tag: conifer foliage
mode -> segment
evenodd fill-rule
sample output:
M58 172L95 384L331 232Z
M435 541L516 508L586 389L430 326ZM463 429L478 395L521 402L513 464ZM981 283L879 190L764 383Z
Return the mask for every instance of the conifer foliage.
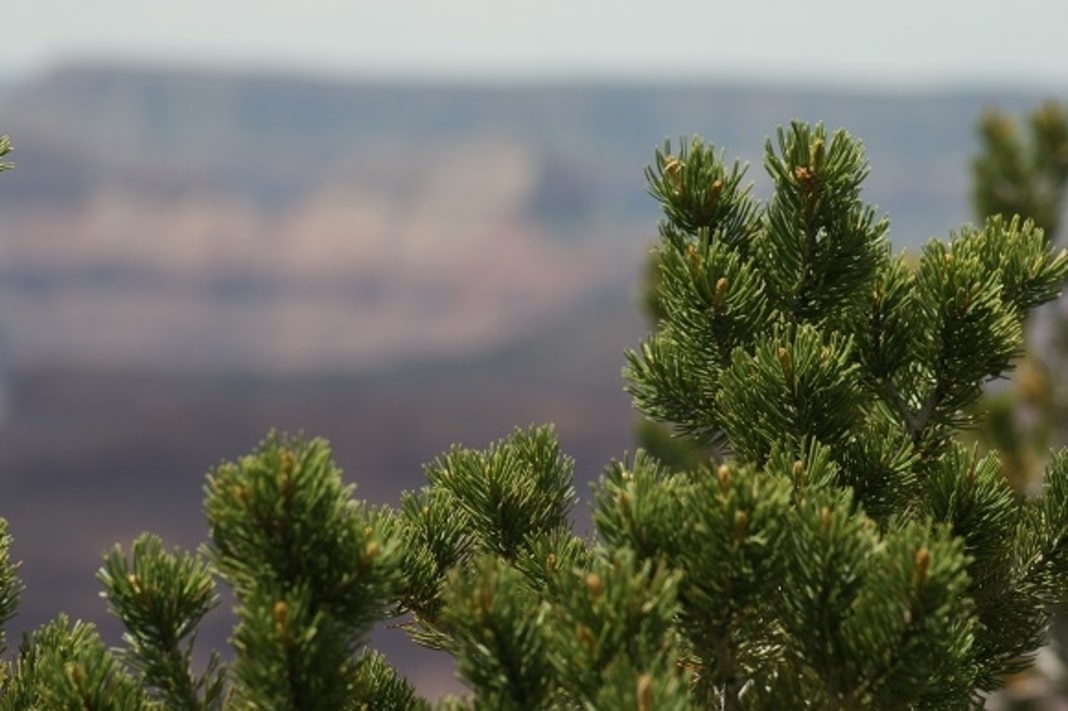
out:
M1022 122L1001 111L987 110L976 127L981 148L972 162L972 202L976 215L1017 214L1032 218L1051 244L1057 244L1068 197L1068 107L1049 100L1032 110ZM1021 363L1015 389L987 394L980 406L985 415L979 439L998 450L1002 456L1005 476L1018 488L1027 488L1038 477L1049 456L1049 447L1068 444L1068 323L1068 314L1063 310L1044 309L1031 319L1028 337L1031 346Z
M1068 442L1068 317L1061 304L1052 304L1030 317L1027 329L1028 352L1020 362L1013 387L987 391L977 407L983 416L976 438L984 445L997 450L1002 460L1002 473L1018 490L1030 490L1039 481L1053 448ZM1050 244L1058 244L1068 192L1068 107L1047 100L1018 121L1004 111L986 110L977 125L980 149L972 162L972 200L975 213L981 216L1013 212L1034 219ZM1068 624L1064 608L1059 608L1052 624L1050 653L1045 654L1041 675L1029 674L1026 683L1014 684L1001 700L1011 702L1009 708L1024 708L1037 697L1055 694L1066 695L1064 671L1068 666Z
M625 380L639 410L730 454L720 462L676 473L641 451L609 465L591 493L595 534L585 539L572 532L573 468L548 427L521 430L482 451L456 447L426 467L427 484L392 508L373 508L353 498L323 441L271 435L250 455L210 472L204 492L209 541L197 554L169 551L151 534L107 554L99 575L107 603L128 629L121 649L107 649L91 626L62 618L27 636L2 674L0 708L141 709L974 709L1005 675L1026 666L1045 636L1049 609L1068 588L1068 453L1052 457L1040 496L1022 498L1004 481L996 454L981 456L955 440L986 380L1004 375L1022 347L1022 325L1030 309L1055 298L1068 271L1068 255L1054 253L1033 223L998 216L927 245L915 268L889 250L886 221L860 199L868 167L859 143L844 132L796 122L767 143L765 165L774 183L774 197L762 204L744 183L745 170L699 139L664 145L647 174L650 192L665 208L658 246L660 315L654 331L626 360ZM431 702L420 698L380 655L362 648L374 621L396 618L417 642L452 653L470 694ZM236 600L232 663L215 656L200 675L191 667L196 625L218 601L217 580L231 587ZM19 591L6 533L0 536L0 618L13 615Z

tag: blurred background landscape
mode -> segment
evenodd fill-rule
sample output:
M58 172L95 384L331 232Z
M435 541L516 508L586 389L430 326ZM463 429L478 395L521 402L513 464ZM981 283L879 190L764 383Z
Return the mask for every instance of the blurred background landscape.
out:
M894 248L913 248L968 221L968 161L977 143L972 129L984 106L1016 111L1068 94L1064 78L958 71L939 77L903 66L892 82L863 82L863 61L852 76L791 80L789 59L780 57L756 77L734 72L568 72L566 58L552 72L491 75L367 69L227 61L201 55L191 34L189 54L109 51L109 33L92 52L60 32L0 74L0 133L11 135L17 168L0 179L0 484L27 591L12 633L35 626L62 610L99 623L117 641L93 576L104 550L152 529L170 544L193 548L207 537L199 505L204 474L215 464L248 452L271 428L326 437L360 497L395 505L400 491L422 485L421 466L457 442L480 448L518 426L554 421L565 450L577 460L579 497L608 461L633 448L633 415L619 375L625 348L636 346L646 328L636 299L646 252L656 233L657 205L645 194L642 170L665 139L700 134L750 165L757 195L768 194L761 166L763 141L791 118L822 122L863 138L873 168L865 197L891 218ZM411 647L395 629L378 635L385 652L425 692L449 688L450 668ZM203 643L224 645L228 620L216 614ZM39 24L57 20L47 1L21 18ZM181 47L181 22L168 37Z

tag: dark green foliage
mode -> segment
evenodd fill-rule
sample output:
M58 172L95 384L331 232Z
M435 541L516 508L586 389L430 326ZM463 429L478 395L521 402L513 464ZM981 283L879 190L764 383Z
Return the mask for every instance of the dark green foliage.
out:
M885 256L884 236L890 223L885 219L876 222L874 208L859 201L860 187L869 170L860 145L843 132L837 132L829 141L821 124L813 128L795 121L788 130L778 130L777 153L770 139L766 145L765 167L775 183L775 195L766 207L759 255L772 304L790 320L798 323L857 318L856 306Z
M979 150L972 163L972 203L976 215L1017 214L1034 222L1035 228L1020 249L999 255L991 253L989 258L1025 261L1047 245L1057 243L1068 195L1068 118L1063 105L1048 101L1032 110L1021 122L997 110L986 111L978 125ZM1039 485L1044 465L1049 464L1051 448L1068 443L1068 368L1068 325L1060 310L1044 309L1029 319L1029 351L1020 362L1020 375L1014 387L986 393L975 409L982 416L976 438L982 445L998 451L1002 462L1002 474L1020 491L1033 490ZM1068 646L1068 628L1062 607L1053 625L1053 647L1062 669L1068 664L1064 657ZM1063 682L1053 682L1042 696L1060 686L1060 695L1065 693ZM1010 294L1019 290L1015 284L1004 284L1003 289ZM1042 684L1030 684L1030 688L1042 688ZM1042 294L1029 303L1039 303ZM1058 464L1050 463L1050 474Z
M240 621L234 634L236 696L242 707L270 709L343 708L351 696L356 677L355 653L374 622L381 618L397 585L400 556L389 520L379 527L382 516L351 499L352 487L345 487L324 442L269 437L255 453L233 464L224 464L207 478L205 508L211 535L210 558L223 579L232 585L239 602L237 612Z
M139 672L150 687L173 708L192 709L221 709L223 702L223 680L217 655L213 654L206 674L198 680L190 672L193 649L192 642L185 643L201 620L218 602L211 569L206 561L178 551L166 553L158 536L145 534L134 541L129 562L118 545L106 557L98 576L103 585L110 609L125 625L126 657L131 667Z
M673 155L669 141L655 153L655 164L645 170L649 193L662 203L671 228L668 237L680 245L687 241L686 235L706 229L713 231L715 238L727 241L735 248L745 249L759 229L756 201L749 195L750 187L742 184L746 169L737 162L728 168L724 162L722 152L716 154L715 147L696 137L691 141L681 140L677 155Z
M430 485L417 494L404 494L398 522L404 538L404 582L397 613L411 613L414 619L409 628L414 639L427 646L449 649L451 645L445 622L440 619L443 591L450 570L466 571L472 561L500 557L526 574L527 581L550 585L558 565L569 565L585 553L585 546L570 534L568 516L574 504L573 461L562 455L551 427L516 430L510 438L497 443L484 452L457 447L425 468Z
M988 110L977 125L980 149L972 163L973 184L972 201L975 212L979 217L1016 214L1034 222L1034 227L1016 249L999 254L990 250L985 256L987 261L1010 260L1022 263L1032 260L1048 245L1056 243L1068 193L1068 117L1063 106L1051 100L1038 107L1019 123L1000 111ZM988 393L977 409L986 417L977 436L982 443L1001 451L1006 477L1021 490L1036 481L1050 448L1068 443L1068 394L1064 352L1068 351L1068 328L1060 314L1046 309L1038 314L1038 328L1031 328L1032 349L1022 363L1022 375L1015 390ZM1045 300L1045 295L1021 293L1021 286L1014 283L1002 283L1006 294L1020 294L1020 305L1025 309ZM1020 265L1013 265L1011 272L1017 272Z
M562 455L550 428L540 428L527 433L517 430L508 441L491 447L488 452L477 452L456 447L449 453L426 468L426 474L431 486L449 492L457 509L480 540L491 542L499 555L513 561L525 543L567 524L567 517L574 503L572 480L574 463Z
M80 711L87 709L114 711L141 711L153 708L140 683L125 670L119 660L107 649L93 626L79 621L73 623L61 613L55 620L24 638L13 666L13 675L6 681L0 701L0 709L7 711L47 710Z
M752 355L740 348L734 350L730 364L720 374L719 382L723 400L733 405L724 409L721 417L723 430L735 453L747 461L764 462L777 442L800 452L804 442L809 439L838 447L844 446L852 425L863 415L860 406L863 392L857 385L857 365L852 360L852 343L834 333L826 342L819 332L807 325L801 325L789 333L776 331L772 337L760 343Z
M777 618L787 638L757 645L765 654L777 644L794 651L777 660L770 654L763 675L806 659L800 677L820 682L805 685L805 696L861 705L891 698L914 699L917 707L946 707L952 697L965 704L972 689L990 689L1037 647L1046 626L1045 600L1061 593L1026 563L1021 551L1038 544L1032 530L1018 524L1028 511L988 464L979 471L985 484L970 487L972 467L952 443L952 433L970 421L967 408L978 399L983 383L1006 372L1021 348L1023 319L1030 308L1054 297L1068 269L1065 255L1053 255L1031 223L993 218L980 229L964 229L947 243L928 244L915 271L889 253L883 237L887 225L860 203L858 187L867 170L857 145L840 132L828 141L822 129L798 125L779 133L778 154L770 147L766 163L778 190L745 250L709 240L715 226L703 225L683 239L675 213L690 208L668 189L657 192L666 205L658 280L661 314L657 332L630 359L626 374L638 408L651 417L675 423L686 435L723 436L737 460L790 478L789 462L795 459L801 490L815 491L770 519L790 522L788 554L769 568L784 576L773 590L791 590L788 609L755 611L764 630ZM844 610L881 610L876 591L898 587L897 604L907 599L904 588L883 576L890 561L871 569L872 545L892 550L902 530L938 556L946 576L924 608L906 605L907 616L938 620L940 652L917 631L876 622L884 659L916 658L916 645L940 663L938 673L919 680L917 664L903 670L849 667L872 658L840 623ZM673 550L681 536L677 530L650 544L651 519L690 521L696 514L668 509L644 518L637 550ZM736 330L713 328L737 274L746 274L739 310L754 316ZM948 602L967 591L967 604L956 621L946 619ZM823 481L803 479L818 451L825 459ZM900 566L915 565L918 544L897 553ZM854 494L845 498L830 493L846 484ZM745 630L733 636L741 641L761 638ZM746 600L734 590L715 599ZM719 658L745 658L729 648ZM718 562L728 559L721 550L707 557ZM714 571L702 571L701 580L715 579ZM719 283L719 298L706 287ZM706 535L687 544L698 549ZM857 504L877 518L869 522Z
M375 652L366 652L359 658L356 675L354 702L348 705L354 711L429 711L431 705L419 698L408 682L399 676L382 655Z
M693 438L681 436L663 424L642 417L636 424L635 435L643 450L655 456L669 468L675 471L683 471L697 468L708 464L713 455L701 442Z
M973 203L978 215L1017 214L1032 218L1050 240L1059 230L1064 204L1065 188L1068 183L1068 118L1063 107L1050 100L1032 112L1027 119L1027 136L1021 136L1018 125L999 111L988 111L979 123L980 150L973 162Z
M474 708L510 710L549 708L554 687L542 629L547 609L541 605L539 596L525 581L521 573L501 558L486 556L451 572L442 620L449 630L452 649L457 657L460 677L471 686L482 690Z
M16 575L17 565L10 559L10 553L12 538L8 532L8 524L6 520L0 518L0 653L6 650L6 639L2 628L16 613L22 590L22 586Z
M666 213L656 254L657 328L627 360L627 384L640 411L729 454L674 470L642 451L609 465L593 489L594 541L572 533L573 469L550 428L519 430L482 451L456 447L426 467L427 486L403 496L398 509L376 509L353 499L324 442L271 435L253 453L210 472L204 494L210 541L198 556L168 551L148 534L106 556L100 575L110 607L128 627L122 651L110 653L89 627L62 619L28 637L0 687L0 708L430 709L380 656L360 648L375 621L396 617L416 642L451 653L470 694L438 702L441 709L968 709L981 707L983 694L1029 663L1047 628L1048 610L1068 588L1068 454L1053 459L1041 495L1023 499L1004 481L995 455L980 456L956 442L986 381L1005 375L1021 348L1024 321L1032 308L1054 298L1068 272L1068 255L1054 254L1032 223L997 218L926 246L915 268L889 253L885 221L859 199L867 168L860 144L844 133L796 123L768 143L765 163L776 189L767 205L756 201L741 182L744 172L699 139L657 152L648 183ZM200 677L190 671L195 625L216 604L213 575L232 587L236 601L232 665L212 661ZM0 533L0 614L12 611L19 588Z

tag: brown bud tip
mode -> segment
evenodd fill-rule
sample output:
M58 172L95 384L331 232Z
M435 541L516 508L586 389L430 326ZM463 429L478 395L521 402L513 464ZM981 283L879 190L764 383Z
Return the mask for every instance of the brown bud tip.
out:
M231 493L234 498L243 503L247 501L248 497L247 491L243 486L234 485L231 489Z
M825 530L829 528L832 521L832 512L829 507L823 506L820 513L821 524Z
M282 600L276 602L273 608L273 615L276 623L279 627L283 627L286 622L288 610L287 604Z
M581 644L588 649L592 650L594 646L594 640L590 630L586 625L580 623L576 627L576 636Z
M793 476L798 480L801 478L804 472L804 465L803 461L799 460L795 460L793 464Z
M289 477L292 473L296 464L296 460L294 455L291 450L285 449L280 456L280 465L281 472L284 477Z
M815 172L819 172L822 168L825 157L825 143L823 138L817 138L812 145L812 167Z
M586 584L594 598L600 598L603 592L603 582L598 574L590 572L585 579Z
M700 255L697 249L692 245L687 245L687 256L690 262L692 268L697 269L700 265Z
M280 466L278 472L278 478L281 497L288 499L292 494L292 484L296 461L293 455L289 450L282 451Z
M140 594L142 590L139 579L137 575L133 573L128 575L128 581L131 587L135 593Z
M374 559L380 551L380 545L378 541L371 540L365 547L364 556L365 560L369 561Z
M673 156L669 155L664 158L663 167L663 174L669 183L674 194L677 195L681 192L682 187L683 175L682 175L684 166L683 162Z
M745 538L747 534L748 518L747 512L743 510L738 510L735 514L735 534L736 538L741 539Z
M804 166L797 166L794 170L794 178L800 183L807 183L813 178L812 173L808 167Z
M722 307L729 289L729 282L725 277L721 277L716 281L715 289L714 304L717 310Z
M731 482L731 471L727 464L722 464L717 468L717 472L716 474L721 487L725 492L729 489Z
M724 185L723 180L717 178L711 185L707 197L707 205L710 207L714 206L717 202L722 192Z
M786 373L790 373L792 368L792 364L789 352L786 348L780 347L777 352L777 355L781 365Z
M551 571L555 571L557 564L557 559L554 553L549 553L546 559L546 568Z
M652 707L652 678L648 673L640 675L637 682L637 698L639 711L651 711Z
M919 584L924 584L930 566L931 558L930 550L924 546L917 550L915 557L915 568L917 580Z

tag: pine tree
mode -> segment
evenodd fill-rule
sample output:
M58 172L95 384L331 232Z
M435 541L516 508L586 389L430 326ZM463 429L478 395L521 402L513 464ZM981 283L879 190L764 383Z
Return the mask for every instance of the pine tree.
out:
M638 444L647 454L655 457L669 469L680 471L708 465L710 461L723 453L707 446L698 439L674 431L670 424L656 421L640 415L635 424L635 437ZM658 294L660 283L660 261L657 251L652 251L647 257L641 286L639 308L653 329L666 314Z
M1068 320L1063 310L1053 310L1060 304L1050 304L1030 319L1027 336L1030 345L1020 364L1015 387L985 393L978 407L982 418L977 433L980 443L1001 453L1004 475L1017 489L1026 490L1039 480L1052 448L1068 444L1068 345ZM978 124L980 149L972 164L974 212L982 219L993 214L1021 214L1034 220L1051 244L1057 244L1068 188L1068 115L1061 105L1049 100L1033 110L1022 124L996 109L985 112ZM1068 694L1063 675L1068 666L1068 623L1065 609L1060 607L1052 623L1050 652L1040 685L1031 673L1026 684L1016 684L1006 696L1019 707L1025 707L1036 695Z
M270 434L253 453L209 472L204 492L209 541L196 555L168 549L151 534L107 553L99 575L108 604L127 629L122 648L108 650L91 626L62 617L25 637L0 682L0 708L143 709L958 709L976 708L1007 674L1027 666L1046 633L1049 605L1062 601L1068 578L1068 451L1051 458L1040 495L1021 497L1006 483L996 454L981 455L957 441L986 380L1004 375L1020 352L1027 313L1056 296L1068 270L1068 254L1055 254L1034 222L996 217L926 245L915 268L890 252L886 221L859 197L868 169L860 143L844 133L796 122L767 142L765 162L776 192L765 205L751 196L741 168L699 138L663 147L648 172L650 190L665 208L658 246L660 319L653 334L626 358L625 380L639 410L731 455L704 466L673 472L642 451L608 465L592 491L593 537L573 533L573 465L548 427L520 430L481 451L456 446L424 468L428 483L393 507L369 507L345 484L325 442ZM429 703L363 644L374 621L400 618L416 642L451 652L470 694ZM217 601L216 577L233 590L236 600L232 663L214 657L203 674L190 671L197 624ZM0 532L0 617L11 617L19 591L6 533Z
M1056 244L1068 193L1068 115L1060 105L1049 100L1031 112L1022 127L1003 112L988 110L978 124L980 149L972 164L973 184L972 203L979 220L998 214L1016 214L1032 219L1051 244ZM1025 488L1040 475L1051 447L1068 445L1068 318L1063 311L1043 309L1032 322L1029 337L1032 344L1022 362L1015 389L988 393L980 405L984 419L978 434L983 442L1001 453L1007 478L1018 488Z

